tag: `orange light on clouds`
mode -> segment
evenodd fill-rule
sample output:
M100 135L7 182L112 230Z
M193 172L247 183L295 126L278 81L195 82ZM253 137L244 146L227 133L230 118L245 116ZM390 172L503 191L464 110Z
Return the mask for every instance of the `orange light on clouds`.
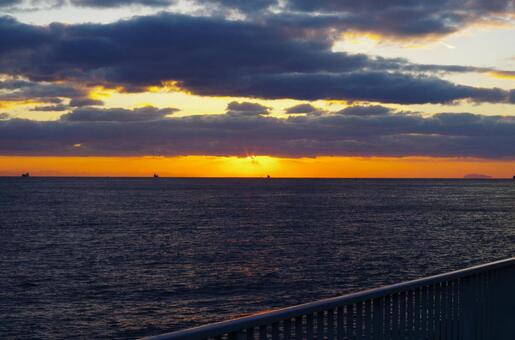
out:
M467 174L483 174L498 178L511 178L515 173L515 160L502 161L460 158L445 158L411 157L402 158L374 157L367 158L357 157L280 158L262 156L232 157L200 156L166 157L22 157L0 156L0 176L17 176L27 171L36 176L115 176L148 177L158 172L161 177L264 177L268 175L272 177L373 178L461 178Z
M386 46L391 45L395 45L404 48L412 49L415 48L425 48L434 43L437 42L441 44L442 34L428 34L422 37L415 38L406 36L401 36L393 34L362 31L346 31L341 34L341 40L336 44L342 44L348 47L354 45L358 45L371 49L378 45L382 44ZM452 45L443 42L443 46L454 48ZM337 46L335 50L339 50Z
M19 108L28 106L43 105L47 104L47 103L36 100L26 99L28 100L16 100L4 101L0 101L0 109L8 109Z
M501 79L514 80L515 80L515 71L493 71L489 73L489 75L495 78Z
M182 92L188 94L192 94L191 92L181 87L179 82L178 81L174 81L170 80L172 81L165 81L161 83L161 86L150 86L146 88L146 91L152 93L159 93L178 92Z
M103 100L109 98L115 94L123 92L123 88L120 87L116 88L108 88L101 86L96 86L89 91L88 96L90 99L99 100Z

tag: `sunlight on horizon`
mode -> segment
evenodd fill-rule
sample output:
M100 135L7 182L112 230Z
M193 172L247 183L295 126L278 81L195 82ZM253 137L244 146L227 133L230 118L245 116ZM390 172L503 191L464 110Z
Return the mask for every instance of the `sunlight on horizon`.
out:
M28 172L36 176L109 176L132 177L151 177L155 172L162 177L244 177L263 178L269 175L273 178L415 178L462 178L466 175L473 174L487 175L496 178L511 178L515 172L515 161L505 161L468 158L395 157L328 157L306 158L284 158L265 156L248 155L241 157L202 156L187 156L167 157L155 156L133 157L18 157L0 156L0 176L18 176L22 173Z

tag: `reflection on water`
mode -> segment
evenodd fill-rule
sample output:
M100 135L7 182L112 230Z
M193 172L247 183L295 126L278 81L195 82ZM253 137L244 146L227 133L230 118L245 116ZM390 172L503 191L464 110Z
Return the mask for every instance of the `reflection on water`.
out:
M306 302L364 288L405 280L511 256L515 249L515 185L514 181L358 180L159 179L5 179L0 179L0 337L63 338L72 334L88 338L132 338L164 332L268 309Z

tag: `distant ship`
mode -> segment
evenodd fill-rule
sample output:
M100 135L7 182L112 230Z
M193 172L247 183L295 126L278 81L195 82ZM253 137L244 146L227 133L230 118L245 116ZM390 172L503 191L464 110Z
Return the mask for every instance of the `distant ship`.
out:
M158 174L154 173L153 177L155 178L159 178L159 175Z
M27 173L24 173L20 176L23 177L30 177L30 175L27 171Z
M270 179L272 177L269 175L267 175L267 179ZM514 177L515 177L515 176L514 175Z

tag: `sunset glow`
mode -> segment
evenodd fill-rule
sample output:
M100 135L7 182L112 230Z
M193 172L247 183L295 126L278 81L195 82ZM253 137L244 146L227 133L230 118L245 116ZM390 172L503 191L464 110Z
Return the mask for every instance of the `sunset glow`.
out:
M51 157L0 157L0 176L16 176L27 171L37 176L105 176L150 177L156 172L162 177L253 177L262 178L268 175L274 178L293 178L297 177L322 178L461 178L469 174L483 174L497 178L510 178L515 168L515 161L488 161L477 159L458 159L417 157L399 158L362 158L340 157L298 158L278 158L265 156L241 157L189 156L185 157L66 157L59 158Z

